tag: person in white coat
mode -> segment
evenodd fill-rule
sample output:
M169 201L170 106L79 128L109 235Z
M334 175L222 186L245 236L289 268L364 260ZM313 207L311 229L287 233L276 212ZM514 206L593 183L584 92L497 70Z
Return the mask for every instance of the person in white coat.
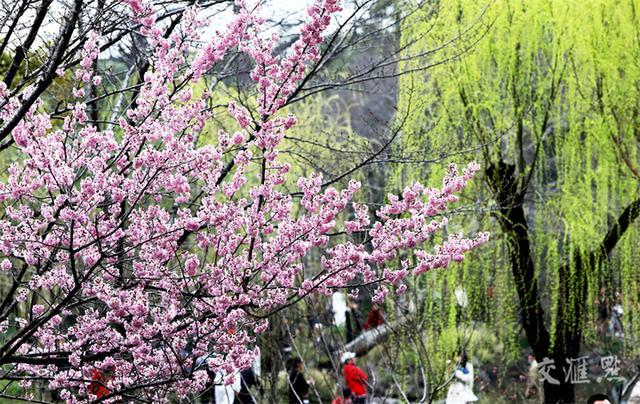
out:
M629 404L640 404L640 381L636 382L630 394L629 398L627 402Z
M241 381L240 376L238 372L234 373L233 378L233 384L225 384L226 373L222 372L217 372L216 374L214 391L215 397L215 404L233 404L237 393L241 390Z
M463 404L477 401L478 397L473 392L473 387L474 375L473 366L467 357L465 353L463 353L459 363L459 365L455 372L453 382L449 388L446 400L446 404Z

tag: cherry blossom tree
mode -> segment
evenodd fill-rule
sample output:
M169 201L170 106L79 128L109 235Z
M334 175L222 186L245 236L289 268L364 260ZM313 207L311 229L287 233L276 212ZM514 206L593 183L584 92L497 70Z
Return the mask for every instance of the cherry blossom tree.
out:
M154 50L136 101L110 129L99 130L87 117L84 89L102 81L93 69L100 50L100 32L92 31L85 43L64 123L54 122L39 99L23 114L21 102L31 96L13 97L0 82L1 119L8 122L16 112L24 115L10 133L23 158L10 167L8 179L0 185L0 276L12 286L0 302L0 379L19 383L26 398L32 398L32 383L43 384L68 402L137 400L166 401L171 394L181 397L203 390L210 379L207 370L228 375L249 366L258 354L255 337L266 330L269 316L311 294L331 294L333 290L359 284L378 284L374 298L380 302L389 292L404 293L404 278L447 266L487 240L486 232L469 239L453 233L428 250L426 246L447 223L443 213L479 167L473 163L460 172L452 163L440 189L414 183L371 215L365 206L351 202L361 185L353 180L341 191L325 184L321 175L289 179L289 164L278 160L278 145L297 118L279 112L305 76L306 68L319 57L324 33L340 8L336 0L318 0L308 9L308 19L288 54L276 57L272 51L279 38L264 32L259 8L237 1L239 12L226 27L209 38L201 38L201 28L210 22L202 18L196 5L185 12L180 27L166 37L157 24L154 8L140 0L126 0L133 20ZM245 53L255 62L251 75L258 92L254 111L230 102L226 111L238 123L235 133L218 132L216 145L198 146L195 140L211 118L211 93L192 90L232 49ZM304 258L314 251L322 253L320 268L304 266ZM397 259L399 250L413 250L416 264ZM344 212L351 205L356 216L348 221ZM353 233L364 234L364 242L356 242ZM293 183L300 192L287 191ZM334 234L347 234L336 241Z

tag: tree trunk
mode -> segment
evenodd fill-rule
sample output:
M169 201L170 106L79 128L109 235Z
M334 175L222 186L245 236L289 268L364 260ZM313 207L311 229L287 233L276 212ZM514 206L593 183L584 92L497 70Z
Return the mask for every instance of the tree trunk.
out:
M520 304L522 325L526 336L539 364L544 363L545 359L553 360L553 366L545 366L544 370L548 371L550 377L558 381L558 385L549 383L545 379L544 386L545 402L554 403L573 402L574 392L573 384L566 382L564 376L563 367L566 363L564 355L560 351L555 355L550 352L550 335L545 325L544 314L539 297L537 280L535 276L535 269L531 249L527 223L523 205L525 192L518 187L515 165L510 165L501 161L490 165L487 170L487 180L499 207L499 214L497 218L503 231L507 237L509 256L512 271ZM579 341L574 347L579 351ZM561 345L560 340L557 340L555 346Z
M548 371L549 378L545 378L544 387L545 403L575 403L575 391L572 378L567 376L572 358L578 360L587 300L587 274L609 255L619 240L631 224L640 214L640 198L628 205L610 228L600 244L590 253L569 257L569 263L559 268L560 289L558 294L557 319L554 344L551 348L549 333L545 325L543 311L538 294L538 287L533 260L531 253L527 222L523 206L526 189L521 189L518 184L515 166L500 161L489 165L486 172L488 183L499 207L498 221L508 240L509 256L520 304L522 324L528 341L540 366L546 359L553 361L542 369ZM550 383L552 377L554 382Z

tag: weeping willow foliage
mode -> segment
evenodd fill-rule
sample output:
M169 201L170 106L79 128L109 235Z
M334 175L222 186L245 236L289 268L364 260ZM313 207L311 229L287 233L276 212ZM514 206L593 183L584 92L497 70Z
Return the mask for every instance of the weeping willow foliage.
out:
M448 62L427 71L414 69L425 60L404 62L399 70L416 70L400 79L399 111L409 115L400 146L395 150L409 161L426 154L448 155L451 161L465 162L473 159L486 166L500 160L515 166L519 179L529 180L525 205L535 271L553 345L558 301L574 300L576 293L561 293L558 268L569 263L568 277L575 276L575 257L585 256L598 247L608 230L627 205L640 198L638 171L640 124L640 0L586 0L581 2L558 0L496 0L488 3L469 0L439 1L411 15L402 26L401 44L408 54L424 53L431 63L452 58ZM467 323L473 318L489 326L501 340L506 361L521 354L518 342L519 303L510 269L506 240L491 213L496 203L480 177L463 202L471 212L462 210L453 221L450 232L476 225L493 233L493 241L461 266L426 277L421 286L428 290L420 301L425 319L425 333L435 338L457 321L445 312L456 284L465 286L469 300ZM596 328L598 290L602 286L620 293L623 307L625 357L638 355L639 233L638 222L632 224L618 241L612 254L588 271L587 318L573 318L573 322L584 327L583 341L598 344ZM411 181L439 177L442 165L417 162L414 167L397 169L392 184L397 189ZM443 50L432 54L425 52L447 43Z

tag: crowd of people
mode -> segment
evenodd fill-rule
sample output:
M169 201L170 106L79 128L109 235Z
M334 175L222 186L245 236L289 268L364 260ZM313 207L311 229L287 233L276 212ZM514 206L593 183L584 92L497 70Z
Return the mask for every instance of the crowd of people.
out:
M222 372L214 373L205 366L210 377L209 388L199 397L202 404L255 404L263 401L264 390L254 369L249 368L233 375L228 375ZM368 383L369 377L356 363L356 354L348 351L340 355L340 372L331 404L367 404L372 388ZM475 402L479 399L474 393L474 368L472 362L463 349L456 358L455 366L447 382L448 387L445 404L462 404ZM285 354L289 359L286 366L287 370L286 380L289 404L309 404L315 379L306 376L304 361L298 356L290 357L290 349ZM616 307L619 303L620 295L616 293L616 300L611 300L606 288L602 288L596 303L599 311L598 329L604 333L609 332L616 336L622 334L621 309ZM372 305L365 322L361 323L357 320L355 303L350 302L345 313L346 321L345 327L347 344L355 339L364 331L384 325L384 319L381 309L378 305ZM525 393L525 398L542 400L542 385L538 371L538 363L531 353L528 357L529 367L526 377L527 383ZM89 390L99 398L108 396L111 391L106 387L115 368L93 372ZM637 383L630 394L628 403L640 404L640 383ZM600 404L611 403L606 395L597 394L590 397L589 403ZM309 322L313 335L322 331L322 322L316 318L311 318ZM259 394L252 393L252 389L257 390Z
M371 388L368 384L369 377L356 363L356 353L346 351L340 355L340 377L335 389L335 396L330 404L368 404ZM250 391L251 387L255 386L262 390L253 369L247 369L236 375L232 384L225 385L224 380L226 375L210 375L212 381L211 387L206 394L201 397L202 402L208 404L252 404L257 403ZM464 352L457 359L457 367L452 375L446 400L446 404L460 404L478 400L473 391L474 371L473 366ZM287 371L287 396L289 404L309 404L314 380L306 375L304 361L299 356L289 357L286 365ZM357 306L355 302L349 302L345 315L346 344L352 341L365 331L376 328L385 323L381 308L377 304L372 305L364 322L359 321L356 314ZM313 336L323 329L321 320L316 317L310 317L308 323Z
M369 400L372 386L368 385L369 376L356 364L356 353L346 351L340 355L340 372L331 404L366 404ZM213 381L209 390L203 397L202 403L231 404L254 404L261 401L254 398L250 390L254 386L262 392L262 388L253 369L247 369L236 375L232 384L225 385L226 375L211 375ZM478 398L474 392L474 368L472 362L463 349L456 357L455 366L447 382L446 404L460 404L476 402ZM293 404L309 404L314 390L314 379L306 374L304 361L299 357L290 357L288 353L286 382L288 403ZM618 336L622 335L620 293L615 293L615 300L603 287L596 302L599 313L598 330L603 333ZM385 323L381 308L375 304L371 306L366 321L360 322L357 315L357 303L348 300L346 307L345 318L346 344L350 343L367 330L381 326ZM542 386L538 372L538 363L532 354L528 358L529 367L526 377L527 382L525 398L542 400L543 395ZM308 318L311 336L317 336L322 333L324 320L316 315ZM589 402L604 404L609 402L605 395L593 395ZM636 393L638 401L630 401L640 403L640 383ZM96 383L96 390L101 387Z

